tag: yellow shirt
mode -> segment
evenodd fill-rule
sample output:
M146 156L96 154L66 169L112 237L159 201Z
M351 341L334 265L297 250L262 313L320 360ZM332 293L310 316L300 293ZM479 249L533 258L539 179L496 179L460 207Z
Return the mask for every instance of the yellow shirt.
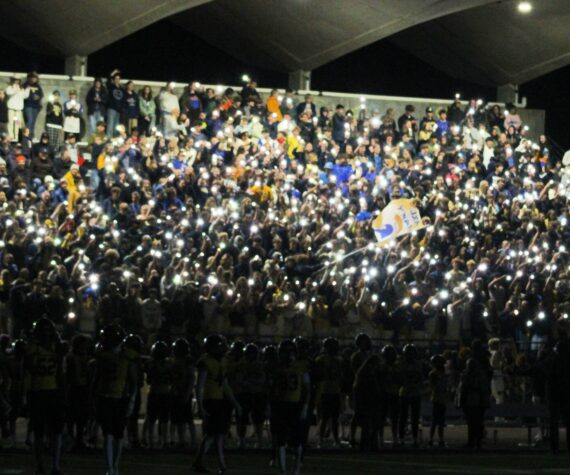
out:
M267 185L257 186L259 185L253 185L249 190L250 193L253 194L256 200L262 203L269 201L272 197L272 188Z
M120 352L102 351L95 356L98 376L97 389L97 395L104 397L115 399L124 398L127 394L127 383L130 361L126 355Z
M288 136L287 141L287 154L290 159L294 159L295 158L295 154L298 150L300 145L299 138L293 134L292 134Z
M303 376L307 373L305 365L302 362L296 361L288 365L281 365L276 368L273 381L273 399L277 401L288 402L300 402L302 397L303 383Z
M198 370L207 372L203 396L204 400L220 400L224 399L224 391L223 386L227 371L227 360L223 358L219 360L209 355L205 355L198 361Z
M34 343L30 343L26 349L26 355L28 362L27 366L29 381L29 391L45 391L58 389L58 368L60 364L60 359L57 354L53 344L47 347Z

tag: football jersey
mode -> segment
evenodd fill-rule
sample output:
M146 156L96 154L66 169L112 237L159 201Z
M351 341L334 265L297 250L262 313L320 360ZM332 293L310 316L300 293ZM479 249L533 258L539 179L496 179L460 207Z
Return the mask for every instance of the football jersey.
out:
M60 358L56 352L55 345L52 344L46 347L35 343L31 343L26 346L27 367L29 379L29 391L35 391L54 390L58 389L58 367L60 363Z
M290 364L277 366L273 375L272 388L272 396L275 401L292 402L301 402L303 383L303 376L307 373L305 365L301 362L295 361Z
M205 355L198 361L198 371L207 371L207 376L205 381L203 397L206 400L220 400L224 399L224 390L223 386L227 371L227 361L224 357L219 360L209 355Z
M340 394L341 390L342 374L342 362L340 358L336 356L326 355L321 355L316 360L317 371L321 389L323 394Z
M98 378L97 385L97 394L100 396L115 399L119 399L125 397L127 392L127 384L130 361L122 352L113 352L104 350L96 354L95 358L97 367Z

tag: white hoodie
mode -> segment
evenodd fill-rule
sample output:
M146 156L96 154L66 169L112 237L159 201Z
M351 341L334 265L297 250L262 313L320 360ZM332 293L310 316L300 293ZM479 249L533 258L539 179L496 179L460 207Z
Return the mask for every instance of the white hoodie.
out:
M9 85L6 90L6 94L8 97L7 105L8 109L12 110L21 111L24 109L24 100L28 98L30 94L30 88L23 89L16 85Z

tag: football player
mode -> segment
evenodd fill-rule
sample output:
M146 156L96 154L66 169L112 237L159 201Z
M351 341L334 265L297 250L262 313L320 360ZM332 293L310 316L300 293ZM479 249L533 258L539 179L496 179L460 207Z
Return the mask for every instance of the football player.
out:
M310 376L304 363L297 361L297 348L291 340L283 340L279 346L278 352L279 360L271 375L270 407L270 416L271 432L275 443L277 464L280 475L286 475L286 449L288 445L295 450L295 457L293 475L300 475L303 453L303 443L305 423L308 417L311 386Z
M203 473L209 472L204 466L204 458L211 445L215 443L219 468L218 473L222 474L226 472L226 467L224 455L224 436L229 429L233 404L239 416L241 412L241 408L234 395L227 379L227 361L225 357L227 346L225 338L220 335L210 335L203 340L205 353L200 359L197 366L198 374L196 397L199 412L203 422L203 430L204 434L193 467L196 472Z
M26 352L24 361L25 393L30 413L30 417L33 436L33 447L36 464L36 475L45 473L43 457L44 438L47 434L51 434L52 463L52 475L62 474L60 465L62 448L62 432L64 423L65 393L65 386L63 376L63 355L60 347L61 343L53 322L46 317L42 317L33 324L32 331L32 340L26 347Z
M151 348L151 357L146 369L149 390L147 406L147 412L149 444L150 448L163 448L167 446L168 424L169 418L171 385L172 379L171 363L168 358L170 354L170 347L163 341L156 341ZM154 425L158 421L159 425L158 429L159 441L158 445L155 447L154 440Z
M171 372L172 370L171 401L172 405L171 412L171 424L175 426L178 437L178 445L182 448L186 446L186 430L189 426L191 441L191 447L194 448L196 444L196 432L193 420L192 407L193 394L196 376L194 363L190 354L190 346L188 341L183 338L178 338L172 345Z
M339 419L341 407L341 383L343 380L343 366L341 358L338 356L340 347L338 340L334 338L328 338L323 341L324 354L320 355L316 360L317 396L317 404L320 409L321 418L320 433L320 444L321 446L329 423L330 421L335 447L340 447L339 432Z
M264 364L259 358L259 349L256 344L251 343L246 345L243 351L244 357L240 365L240 373L242 380L240 385L242 389L238 399L242 408L242 413L240 418L238 418L238 425L237 429L241 448L245 447L245 438L248 425L250 421L250 416L255 429L256 440L255 447L260 448L262 444L262 433L267 411L267 376Z
M76 448L85 448L84 433L88 421L89 393L88 379L89 373L89 348L91 341L89 337L80 334L73 337L71 344L71 351L67 354L65 359L66 377L70 413L68 423L68 431L71 436L75 433L75 443Z
M123 329L116 325L108 325L102 329L99 337L102 348L95 355L91 393L96 402L96 415L104 436L104 453L107 472L106 475L117 475L120 458L122 451L124 434L128 418L133 411L138 387L136 369L127 355L123 352L122 345L125 335Z

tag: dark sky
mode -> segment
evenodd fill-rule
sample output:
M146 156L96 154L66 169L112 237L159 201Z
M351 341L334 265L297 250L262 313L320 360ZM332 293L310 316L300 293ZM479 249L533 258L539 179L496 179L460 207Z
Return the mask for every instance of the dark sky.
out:
M206 83L238 84L242 74L246 72L258 80L259 85L265 87L287 87L287 74L263 70L251 66L233 58L168 20L162 20L91 55L88 60L88 75L105 75L118 66L126 77L163 81L172 80L180 82L196 80ZM311 87L317 90L438 98L454 97L455 92L461 92L463 97L483 97L490 101L496 98L494 89L452 78L386 40L382 40L336 60L313 71ZM570 148L570 133L568 135L565 110L570 106L570 95L566 94L567 85L570 80L570 67L566 67L519 87L520 94L528 97L528 107L546 109L547 113L546 133L564 148ZM63 73L63 60L28 52L18 47L6 45L0 59L0 70L24 71L34 69L41 73Z

